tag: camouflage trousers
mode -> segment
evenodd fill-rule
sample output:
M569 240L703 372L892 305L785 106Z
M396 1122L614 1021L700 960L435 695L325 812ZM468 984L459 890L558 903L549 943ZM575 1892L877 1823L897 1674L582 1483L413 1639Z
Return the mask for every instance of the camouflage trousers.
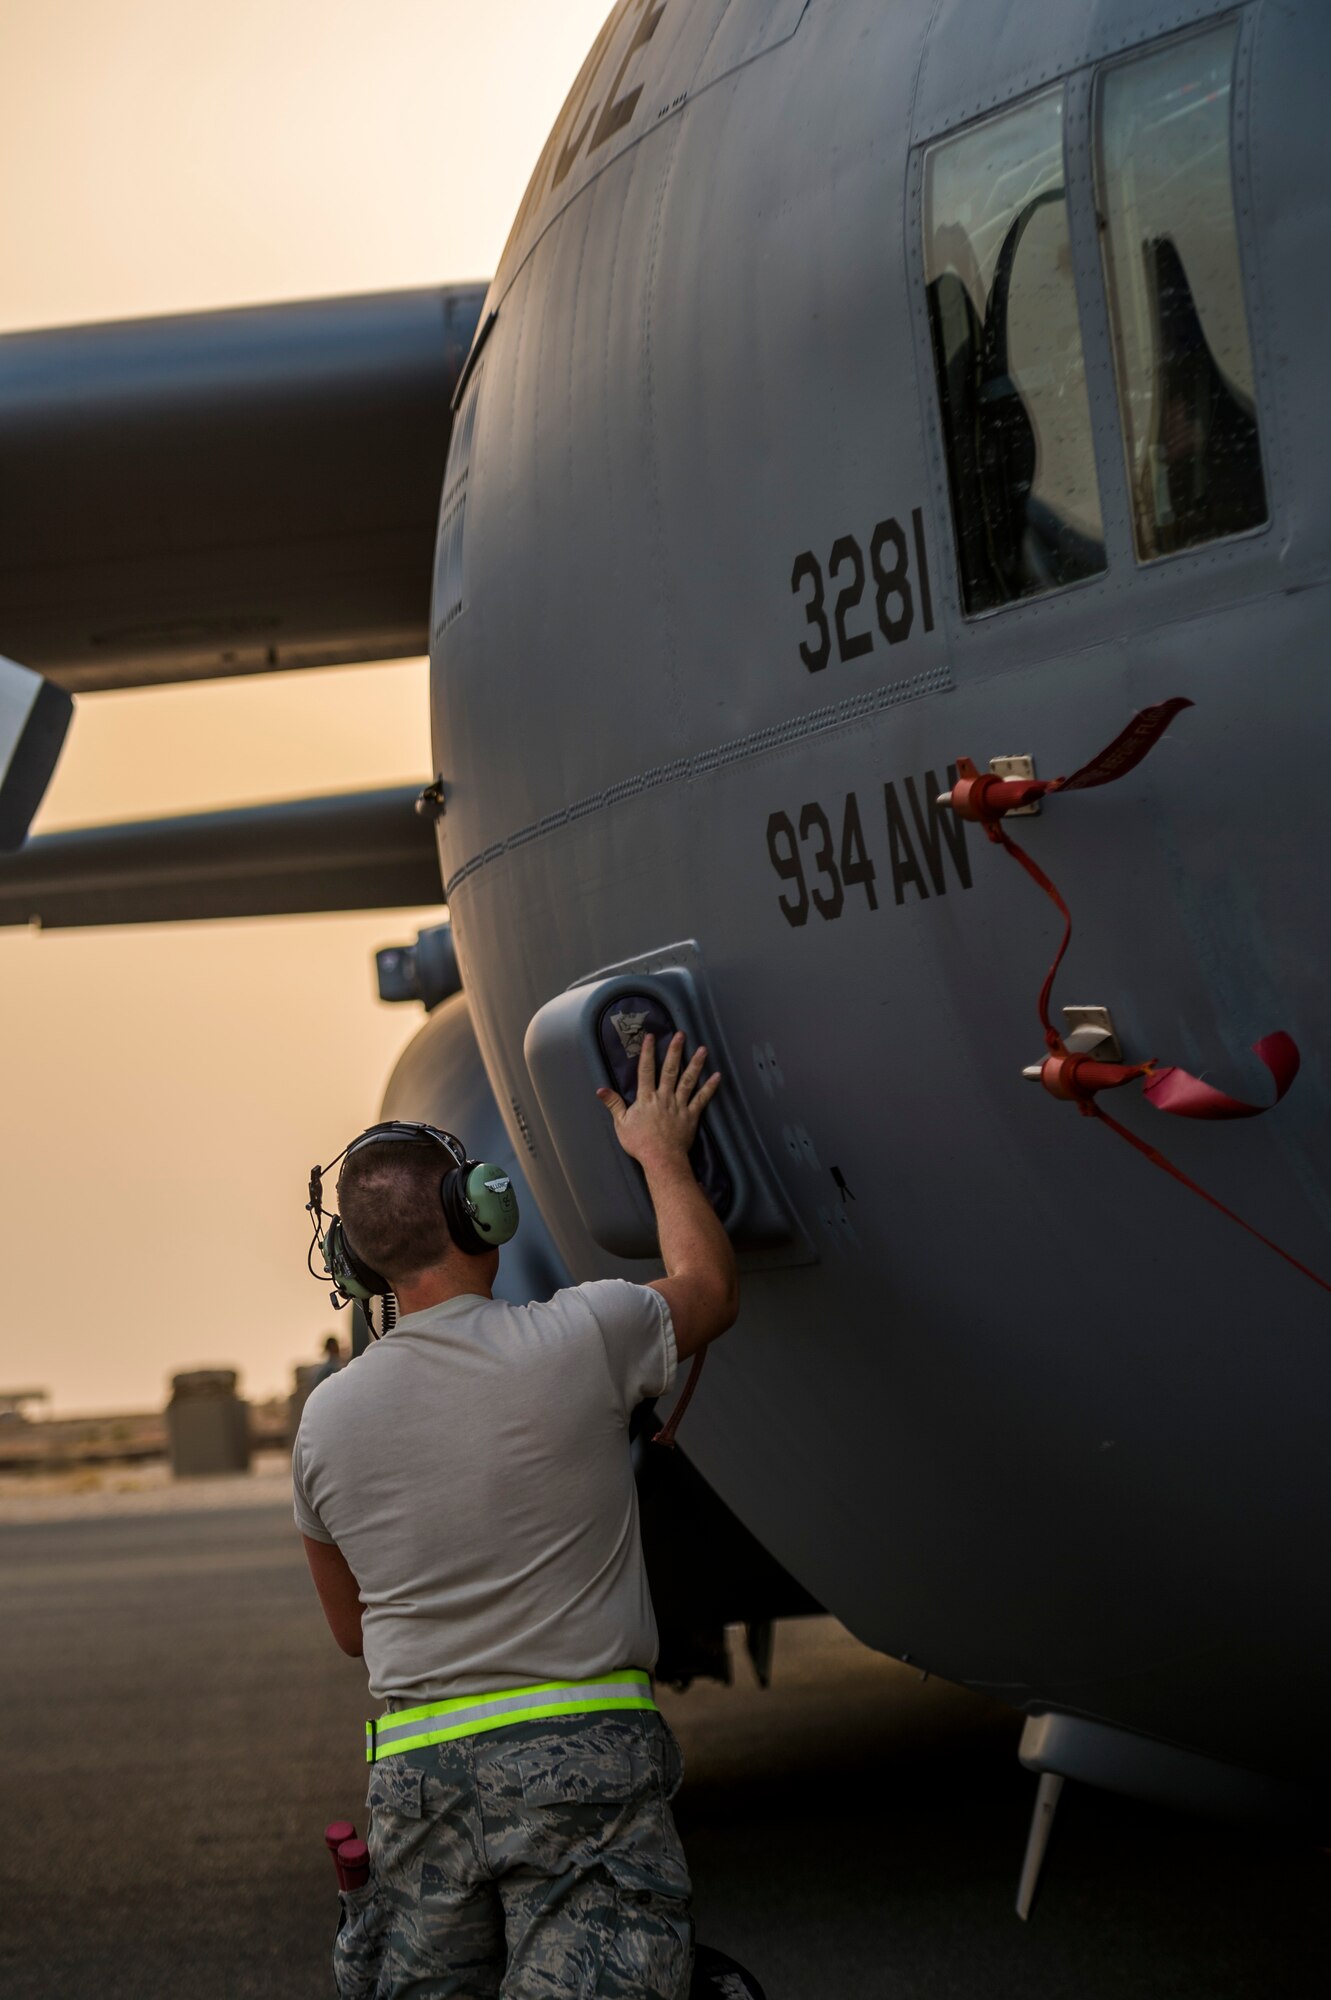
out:
M369 1787L371 1883L347 1894L333 1965L343 2000L591 2000L685 2000L693 1957L689 1875L669 1804L682 1776L682 1758L668 1724L655 1712L629 1711L551 1718L391 1756L373 1768Z

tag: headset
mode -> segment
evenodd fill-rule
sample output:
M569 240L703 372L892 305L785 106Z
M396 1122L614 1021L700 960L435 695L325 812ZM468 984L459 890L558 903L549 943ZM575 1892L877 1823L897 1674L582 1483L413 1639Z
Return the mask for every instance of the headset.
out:
M375 1296L384 1298L382 1333L394 1325L397 1311L390 1283L357 1256L339 1216L325 1214L322 1201L323 1176L362 1150L379 1143L418 1143L440 1147L447 1160L439 1185L441 1207L452 1243L466 1255L479 1255L512 1239L519 1223L518 1203L510 1176L494 1163L475 1161L455 1135L426 1123L390 1121L370 1127L325 1166L312 1167L306 1209L312 1220L312 1240L307 1253L307 1269L318 1278L313 1259L317 1247L325 1274L332 1282L331 1303L337 1311L354 1302L362 1306L371 1334L377 1338L368 1307Z

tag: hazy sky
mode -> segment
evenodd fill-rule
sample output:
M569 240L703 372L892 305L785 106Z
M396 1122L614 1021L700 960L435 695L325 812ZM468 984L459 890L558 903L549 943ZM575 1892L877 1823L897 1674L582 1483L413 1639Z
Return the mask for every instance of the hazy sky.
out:
M0 55L0 331L489 276L548 128L608 8L608 0L489 0L484 9L449 0L4 0ZM375 1117L388 1068L423 1016L374 999L372 949L409 939L431 913L392 913L42 935L0 931L5 1142L0 1160L0 1388L49 1387L62 1411L155 1407L177 1368L235 1364L251 1397L282 1391L334 1321L323 1293L303 1272L307 1169ZM428 778L430 765L425 663L413 662L84 698L38 829Z

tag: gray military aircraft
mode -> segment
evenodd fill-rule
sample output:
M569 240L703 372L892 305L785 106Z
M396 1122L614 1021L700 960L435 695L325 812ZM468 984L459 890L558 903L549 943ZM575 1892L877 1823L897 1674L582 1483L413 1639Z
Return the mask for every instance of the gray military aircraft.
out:
M435 776L418 801L403 791L37 839L0 877L0 918L72 925L447 901L450 924L383 962L384 982L431 1007L388 1087L383 1115L443 1121L519 1173L526 1216L507 1282L525 1297L564 1280L650 1270L651 1219L592 1092L655 1024L705 1039L727 1077L698 1166L743 1255L743 1320L711 1360L683 1432L695 1509L655 1574L687 1625L823 1605L872 1646L1024 1709L1030 1765L1187 1803L1321 1813L1330 1774L1331 1522L1326 870L1312 849L1328 814L1308 767L1327 728L1321 617L1328 604L1323 343L1331 15L1309 0L617 0L540 159L492 285L11 338L1 350L0 646L75 690L431 651ZM1003 845L1020 846L1078 919L1066 981L1036 1000L1063 925Z

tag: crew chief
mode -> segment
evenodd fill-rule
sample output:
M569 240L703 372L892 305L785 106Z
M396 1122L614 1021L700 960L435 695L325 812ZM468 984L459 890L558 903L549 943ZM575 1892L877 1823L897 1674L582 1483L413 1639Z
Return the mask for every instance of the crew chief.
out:
M634 1105L600 1090L624 1150L641 1165L654 1206L665 1276L645 1286L618 1280L588 1283L520 1309L492 1297L499 1250L468 1256L448 1237L434 1145L391 1141L356 1150L337 1182L341 1223L359 1258L390 1281L401 1314L391 1332L309 1396L293 1454L296 1517L319 1598L338 1646L368 1664L370 1692L385 1705L376 1729L409 1741L397 1717L450 1700L480 1731L376 1756L369 1780L370 1846L379 1928L378 1996L430 1993L478 2000L603 1995L622 2000L683 2000L691 1965L690 1881L669 1804L682 1776L678 1747L650 1692L658 1638L644 1569L628 1443L629 1413L668 1388L678 1363L733 1324L739 1298L734 1254L687 1161L700 1116L721 1080L675 1035L659 1068L651 1035L643 1037ZM509 1720L555 1698L571 1712Z

